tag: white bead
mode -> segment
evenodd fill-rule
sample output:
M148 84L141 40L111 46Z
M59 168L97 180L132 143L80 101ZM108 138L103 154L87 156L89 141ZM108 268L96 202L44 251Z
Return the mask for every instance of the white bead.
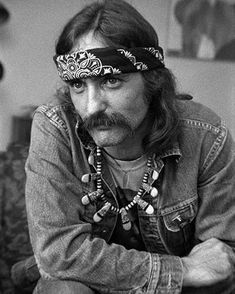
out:
M158 195L158 191L154 186L151 190L150 194L152 197L156 197Z
M153 180L157 180L158 176L159 178L159 173L158 172L154 170L155 171L153 171L151 176Z
M94 158L93 154L90 154L88 158L88 162L90 165L94 165Z
M149 204L149 205L145 211L148 215L149 215L154 213L154 210L153 206Z
M87 183L93 180L97 179L98 175L95 173L91 173L89 174L84 174L81 179L83 183Z
M84 206L89 204L90 202L89 197L86 195L82 197L81 201Z
M94 223L95 221L96 223L101 221L102 220L102 216L101 218L97 213L93 216Z
M107 202L98 212L97 211L93 217L93 220L96 222L100 222L105 215L111 207L111 203Z
M90 177L91 179L90 174L84 174L81 179L83 183L91 182L90 181Z

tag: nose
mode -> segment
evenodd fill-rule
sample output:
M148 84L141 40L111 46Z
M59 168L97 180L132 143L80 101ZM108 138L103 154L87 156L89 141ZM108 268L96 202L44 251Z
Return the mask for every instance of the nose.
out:
M106 102L105 95L101 89L97 86L94 84L92 84L87 86L87 100L86 111L87 111L86 115L89 116L96 113L100 111L104 111L106 108Z

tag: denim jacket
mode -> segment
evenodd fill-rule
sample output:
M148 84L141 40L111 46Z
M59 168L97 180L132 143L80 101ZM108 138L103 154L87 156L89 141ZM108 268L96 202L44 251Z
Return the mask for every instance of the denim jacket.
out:
M82 183L81 175L92 172L86 158L94 148L80 135L73 106L70 102L54 101L48 104L40 106L34 114L29 155L26 165L27 180L26 185L26 203L31 241L39 269L42 276L49 279L67 279L79 281L103 293L194 293L230 293L227 286L192 289L182 289L183 271L180 257L187 255L194 245L211 237L219 238L235 249L235 147L230 134L221 119L213 112L200 104L190 101L178 101L179 123L179 134L176 141L170 147L160 154L155 154L153 169L162 175L158 180L148 183L156 186L159 192L155 199L145 194L145 198L154 208L154 214L148 215L144 210L138 210L139 227L147 251L126 250L122 245L108 244L117 220L117 213L110 210L100 223L94 223L93 216L99 204L83 206L81 202L82 196L95 190L94 183ZM107 167L104 166L103 180L105 184L105 192L110 202L117 206L117 201L112 180ZM158 252L158 243L163 244L164 251Z

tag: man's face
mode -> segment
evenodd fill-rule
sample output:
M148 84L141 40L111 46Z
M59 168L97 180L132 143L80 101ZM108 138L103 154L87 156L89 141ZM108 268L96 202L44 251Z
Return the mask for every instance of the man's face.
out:
M108 75L101 77L83 79L69 84L71 98L76 110L82 119L86 128L97 145L102 147L115 146L121 144L130 143L133 137L138 138L142 141L143 137L146 133L146 129L143 127L148 109L148 105L144 96L144 82L141 73L127 73L129 74L112 75ZM79 46L75 48L81 50L106 47L105 43L88 33L79 39Z

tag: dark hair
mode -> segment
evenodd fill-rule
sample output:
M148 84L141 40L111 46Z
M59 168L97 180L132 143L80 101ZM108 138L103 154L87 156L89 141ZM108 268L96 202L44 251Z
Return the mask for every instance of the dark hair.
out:
M129 47L154 47L158 46L158 36L153 28L134 7L122 0L105 0L95 2L87 6L74 16L67 24L64 28L58 40L56 47L56 54L65 54L70 52L77 43L80 36L90 31L92 31L100 37L110 46L131 48ZM152 130L146 137L143 142L146 150L154 150L159 152L169 146L170 142L174 139L177 133L177 127L178 117L175 103L176 95L174 78L170 71L166 68L142 72L145 83L146 96L150 104L150 113L153 117L153 125Z
M56 47L56 54L65 54L72 50L80 36L92 30L96 34L102 37L109 46L115 46L117 47L121 45L127 48L134 47L153 47L158 46L158 36L153 28L134 7L122 0L104 0L95 2L85 7L70 20L64 28L58 40Z

